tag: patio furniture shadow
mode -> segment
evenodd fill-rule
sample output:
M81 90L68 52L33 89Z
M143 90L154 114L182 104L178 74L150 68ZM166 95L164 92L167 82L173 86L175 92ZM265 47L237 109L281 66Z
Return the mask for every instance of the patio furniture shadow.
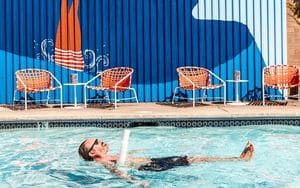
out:
M37 104L28 104L27 109L38 109L53 108L60 108L60 105L53 105ZM14 111L23 110L25 110L25 108L24 104L15 104L13 105L4 105L1 107L7 108Z
M183 108L188 108L193 107L193 103L187 102L174 102L174 104L171 103L173 102L158 102L155 104L161 105L174 107ZM223 104L223 102L206 102L202 103L200 102L196 102L195 105L195 107L202 106L211 106L213 104Z
M91 108L102 109L114 109L114 104L112 103L88 103L87 106L87 108Z
M286 106L288 105L288 101L265 101L265 105L268 106ZM263 101L252 101L248 103L248 105L253 106L263 106Z

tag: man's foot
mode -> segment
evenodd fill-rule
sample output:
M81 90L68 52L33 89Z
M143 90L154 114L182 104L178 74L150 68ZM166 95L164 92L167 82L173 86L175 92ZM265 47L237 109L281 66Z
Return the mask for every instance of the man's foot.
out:
M248 141L243 151L240 156L241 159L247 161L251 160L253 156L254 150L254 145L249 141Z

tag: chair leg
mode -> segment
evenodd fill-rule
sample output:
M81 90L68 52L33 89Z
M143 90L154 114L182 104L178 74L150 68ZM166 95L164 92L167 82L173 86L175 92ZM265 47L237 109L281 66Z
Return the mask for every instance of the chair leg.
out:
M14 109L16 98L16 94L17 90L14 91L13 100L13 109Z
M263 69L262 78L262 86L261 84L262 88L262 96L263 106L265 106L265 92L264 83L265 83L264 79L265 73L264 75L264 71Z
M195 88L193 86L192 96L193 94L193 109L195 106Z
M136 101L136 103L139 103L138 100L136 92L134 88L130 88L133 92L134 93L134 97Z
M27 91L25 89L25 97L24 95L25 101L25 110L27 110Z
M174 90L173 96L172 99L172 104L174 104L175 96L176 96L176 92L179 87L176 87Z
M49 96L50 92L49 90L47 93L46 105L50 104L49 103L49 99L50 95Z
M263 106L265 106L265 89L263 85L262 87L262 94Z
M288 95L289 89L282 89L283 96L284 100L288 101L286 100L288 100Z
M207 100L207 91L208 90L204 89L201 100L202 104L204 101L204 99Z
M300 101L300 84L298 87L298 93L297 98L298 96L298 101Z
M109 93L106 89L104 92L105 97L104 95L104 98L108 101L109 105L111 103L110 100Z
M114 97L115 101L114 99L114 106L116 110L117 107L117 94L116 87L114 93Z
M227 98L226 93L226 84L224 84L224 93L223 98L224 96L223 102L224 100L224 106L226 106L226 96Z

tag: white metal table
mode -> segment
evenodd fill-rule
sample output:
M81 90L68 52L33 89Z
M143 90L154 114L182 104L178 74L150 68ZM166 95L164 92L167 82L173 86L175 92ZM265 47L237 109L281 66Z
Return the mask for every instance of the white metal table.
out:
M226 82L234 83L235 85L235 101L234 101L228 104L233 105L246 105L246 103L241 102L239 99L239 84L241 83L245 83L249 81L247 80L226 80Z
M64 83L65 86L73 86L74 90L74 106L70 107L65 107L68 108L76 108L74 109L78 108L82 108L84 106L78 106L77 101L77 86L82 86L86 84L84 83Z

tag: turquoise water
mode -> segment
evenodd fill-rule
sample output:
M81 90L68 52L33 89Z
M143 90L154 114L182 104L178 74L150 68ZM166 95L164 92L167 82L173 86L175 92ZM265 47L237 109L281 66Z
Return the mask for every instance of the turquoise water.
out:
M137 128L131 129L129 144L129 150L143 150L133 154L134 156L153 157L160 157L173 155L206 156L238 156L242 150L247 140L251 140L254 144L256 149L254 158L249 162L222 162L195 164L187 167L180 167L162 172L147 172L134 169L122 168L123 171L127 171L130 175L136 176L150 183L150 187L260 187L299 187L300 183L300 127L280 126L266 126L233 127L223 128L200 128L186 129L161 127L151 128ZM118 152L120 148L122 129L92 128L58 128L59 129L29 130L21 130L0 132L0 146L1 150L0 161L0 187L138 187L114 176L101 166L93 162L86 162L80 159L77 153L78 146L85 138L94 137L104 140L109 144L112 153Z

